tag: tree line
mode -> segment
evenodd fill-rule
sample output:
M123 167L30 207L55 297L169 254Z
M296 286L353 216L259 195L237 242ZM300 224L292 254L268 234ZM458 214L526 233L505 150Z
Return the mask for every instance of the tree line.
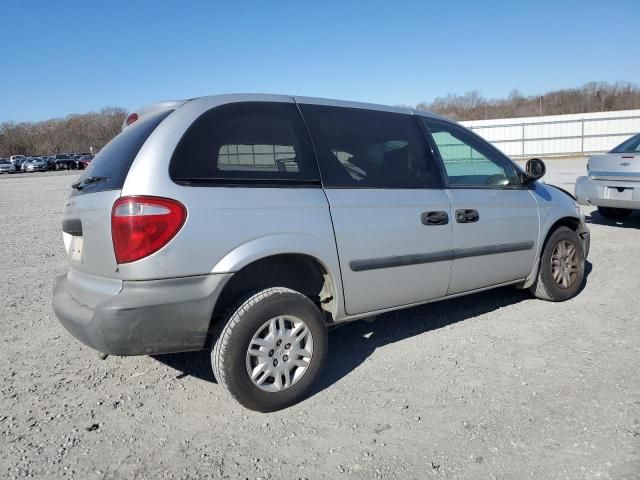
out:
M471 91L463 95L450 94L445 97L439 97L432 101L419 103L415 108L430 111L458 120L471 120L579 113L635 109L640 109L640 86L626 82L608 83L604 82L590 82L579 88L558 90L539 95L526 96L517 90L512 91L506 99L486 99L477 91ZM70 115L66 117L38 122L10 122L0 123L0 157L19 154L37 156L72 152L77 153L89 151L92 146L95 153L120 131L127 114L125 109L117 107L107 107L98 112Z
M0 123L0 157L7 157L11 155L25 155L38 156L62 153L73 153L90 152L91 147L95 153L121 131L122 124L127 114L126 110L118 107L107 107L97 112L70 115L65 118L52 119L38 122L8 122Z
M461 95L450 94L445 97L439 97L432 101L419 103L416 108L422 110L426 110L443 115L456 120L480 120L500 118L529 117L535 116L598 112L633 109L640 109L640 88L635 84L627 82L608 83L604 82L590 82L579 88L555 90L541 95L524 96L519 90L513 90L505 99L486 99L477 91L471 91Z

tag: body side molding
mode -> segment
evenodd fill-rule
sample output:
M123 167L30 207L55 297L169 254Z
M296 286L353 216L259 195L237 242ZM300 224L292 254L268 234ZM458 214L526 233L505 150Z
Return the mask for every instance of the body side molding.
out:
M478 247L443 251L431 253L402 255L396 256L353 260L349 262L350 269L355 272L403 266L407 266L428 263L454 260L460 258L468 258L472 257L529 250L536 244L532 241L493 245Z

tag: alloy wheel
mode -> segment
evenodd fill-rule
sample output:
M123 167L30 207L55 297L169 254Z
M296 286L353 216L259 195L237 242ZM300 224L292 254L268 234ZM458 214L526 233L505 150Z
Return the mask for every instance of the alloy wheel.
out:
M551 269L553 278L559 287L565 289L571 287L579 276L580 266L576 247L572 242L565 240L561 240L555 247L551 257Z

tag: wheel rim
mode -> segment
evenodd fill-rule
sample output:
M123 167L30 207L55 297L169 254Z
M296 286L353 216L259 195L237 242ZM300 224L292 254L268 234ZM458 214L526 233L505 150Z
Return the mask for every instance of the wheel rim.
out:
M250 342L246 356L246 364L247 372L253 384L262 390L269 392L278 392L289 388L297 383L307 371L313 355L313 339L310 329L304 321L296 317L286 315L272 318L264 323L257 331Z
M553 279L559 287L564 289L569 288L575 283L579 275L580 269L580 265L576 247L572 242L565 240L561 240L555 247L551 257L551 268Z

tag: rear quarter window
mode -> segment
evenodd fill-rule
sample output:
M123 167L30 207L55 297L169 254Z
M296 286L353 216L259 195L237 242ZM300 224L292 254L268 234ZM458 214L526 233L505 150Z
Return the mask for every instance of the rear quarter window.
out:
M80 190L73 189L72 196L110 190L118 190L122 188L130 168L141 147L156 128L173 110L168 110L144 117L131 125L115 137L95 156L79 179L79 182L89 177L105 177L106 180L88 185Z
M174 182L185 185L242 185L285 186L320 185L320 178L316 159L305 126L295 105L288 103L256 102L244 102L223 105L208 111L195 120L179 143L172 157L169 170L170 176Z

